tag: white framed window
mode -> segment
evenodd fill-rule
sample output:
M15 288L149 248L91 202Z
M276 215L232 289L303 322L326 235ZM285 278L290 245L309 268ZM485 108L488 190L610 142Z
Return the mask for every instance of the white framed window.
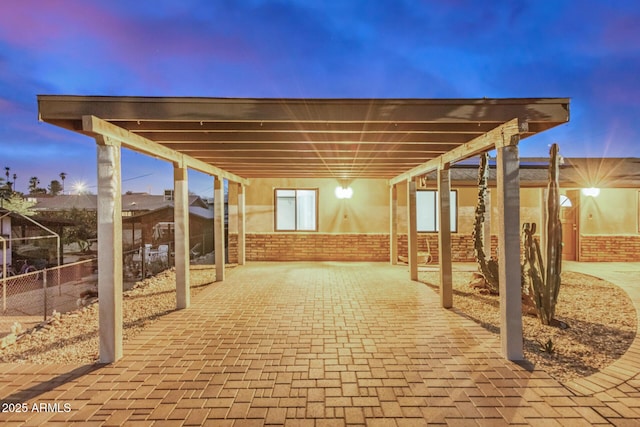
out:
M318 215L318 189L275 189L275 231L318 231L318 226L317 219Z
M416 195L417 227L417 232L435 232L439 231L439 219L438 196L438 192L433 190L417 190ZM457 190L452 190L450 194L450 214L451 232L457 232Z

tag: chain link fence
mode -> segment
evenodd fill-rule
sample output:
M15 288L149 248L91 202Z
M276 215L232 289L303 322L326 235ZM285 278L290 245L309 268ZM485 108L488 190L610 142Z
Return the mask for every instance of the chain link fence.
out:
M85 305L97 298L98 267L97 258L15 275L5 278L0 275L0 338L8 333L15 322L19 323L26 329L47 320L54 312L65 313ZM173 242L153 246L145 245L133 250L123 251L123 290L131 289L137 282L171 268L174 264L174 251ZM213 264L213 253L203 253L204 245L197 239L195 244L190 254L192 264Z
M37 324L51 316L54 310L62 313L76 309L78 305L78 299L84 295L96 292L97 284L97 259L91 259L61 266L31 272L0 279L0 336L9 331L11 325L15 322L19 322L25 327Z

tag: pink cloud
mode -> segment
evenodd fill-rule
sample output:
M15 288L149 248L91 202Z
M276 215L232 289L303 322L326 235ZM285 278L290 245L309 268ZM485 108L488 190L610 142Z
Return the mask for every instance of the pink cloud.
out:
M13 112L13 110L14 104L9 101L5 99L0 98L0 112L5 113Z
M150 68L171 58L178 66L191 59L199 64L217 60L229 63L241 63L254 62L256 52L242 39L217 32L211 25L176 17L169 19L141 19L119 12L113 7L107 6L67 0L25 0L4 5L0 20L0 39L12 45L30 52L40 58L56 55L59 60L99 65L106 64L131 69L137 74L146 74Z
M640 15L629 15L612 17L605 26L602 35L602 39L603 47L609 51L614 52L627 52L637 54L640 50L640 26L637 24L640 19Z

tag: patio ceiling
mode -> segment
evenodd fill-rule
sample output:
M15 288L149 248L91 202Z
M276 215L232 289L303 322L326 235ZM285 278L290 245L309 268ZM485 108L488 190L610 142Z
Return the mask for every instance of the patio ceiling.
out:
M83 116L94 116L96 125L105 122L127 131L122 134L138 136L163 153L173 151L194 159L197 164L208 165L230 173L226 178L295 177L330 177L340 179L397 177L455 149L460 153L466 153L464 146L513 119L525 124L520 135L521 139L567 122L569 118L569 100L565 98L487 99L241 99L233 98L145 97L115 97L38 95L40 120L68 129L94 136L93 125L83 124ZM468 155L476 154L470 149Z

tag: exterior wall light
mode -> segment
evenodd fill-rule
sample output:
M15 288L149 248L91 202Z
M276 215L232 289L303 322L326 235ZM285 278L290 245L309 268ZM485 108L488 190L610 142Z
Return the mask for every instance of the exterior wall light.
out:
M350 186L345 188L345 187L338 186L335 190L335 196L339 199L348 199L352 198L353 192L352 188Z
M583 188L582 191L583 195L592 197L596 197L600 194L600 190L599 188L591 187L589 188Z

